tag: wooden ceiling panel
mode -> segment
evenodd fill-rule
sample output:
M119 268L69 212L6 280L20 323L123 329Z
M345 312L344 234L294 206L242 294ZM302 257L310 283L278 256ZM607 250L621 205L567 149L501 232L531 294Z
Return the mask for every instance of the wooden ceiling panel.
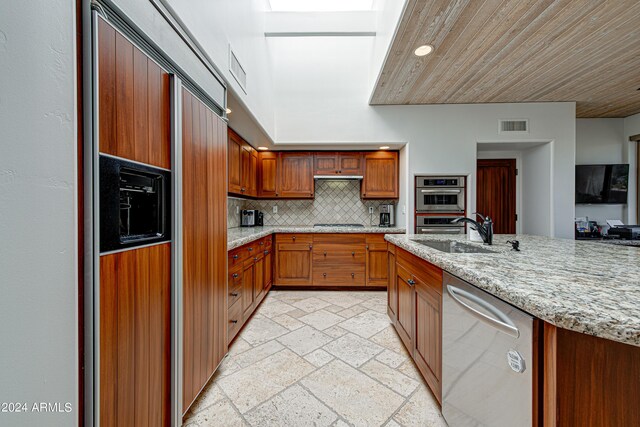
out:
M409 0L372 97L371 104L421 104L576 101L577 117L624 117L640 112L640 0ZM436 50L426 57L416 57L412 52L421 44L432 44Z

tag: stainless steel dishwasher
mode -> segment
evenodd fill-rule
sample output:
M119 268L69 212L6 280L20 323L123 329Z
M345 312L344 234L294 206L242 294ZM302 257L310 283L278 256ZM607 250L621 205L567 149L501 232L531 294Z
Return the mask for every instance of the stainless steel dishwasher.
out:
M533 399L532 380L533 317L484 291L452 275L444 273L442 357L442 413L450 427L465 426L532 426Z

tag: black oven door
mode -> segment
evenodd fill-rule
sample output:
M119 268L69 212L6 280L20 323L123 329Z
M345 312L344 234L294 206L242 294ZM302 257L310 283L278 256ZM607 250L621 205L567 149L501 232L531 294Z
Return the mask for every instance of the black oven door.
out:
M170 172L165 170L109 156L100 155L100 252L107 252L171 240L171 229L170 208L171 204L170 183Z

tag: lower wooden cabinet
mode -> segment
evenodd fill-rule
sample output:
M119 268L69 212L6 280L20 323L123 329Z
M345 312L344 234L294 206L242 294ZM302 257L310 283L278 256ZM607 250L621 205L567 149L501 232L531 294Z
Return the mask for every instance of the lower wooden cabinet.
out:
M389 260L394 260L396 265L388 270L395 271L395 283L390 286L388 311L397 332L427 383L439 402L441 402L442 342L442 270L438 267L431 264L401 249L390 245Z
M312 281L312 260L313 238L311 234L278 234L276 237L276 261L275 268L277 285L310 285Z
M388 250L387 243L384 239L384 235L371 234L366 236L366 284L368 286L387 286L389 281Z

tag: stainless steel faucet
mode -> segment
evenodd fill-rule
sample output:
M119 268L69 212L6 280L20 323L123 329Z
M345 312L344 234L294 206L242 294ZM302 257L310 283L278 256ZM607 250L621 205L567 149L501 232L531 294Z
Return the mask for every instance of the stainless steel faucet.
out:
M482 224L472 219L465 217L458 217L450 222L453 223L465 222L469 223L477 230L485 244L492 245L493 237L493 223L490 217L486 217L479 213L476 212L472 214L479 217L482 221Z

